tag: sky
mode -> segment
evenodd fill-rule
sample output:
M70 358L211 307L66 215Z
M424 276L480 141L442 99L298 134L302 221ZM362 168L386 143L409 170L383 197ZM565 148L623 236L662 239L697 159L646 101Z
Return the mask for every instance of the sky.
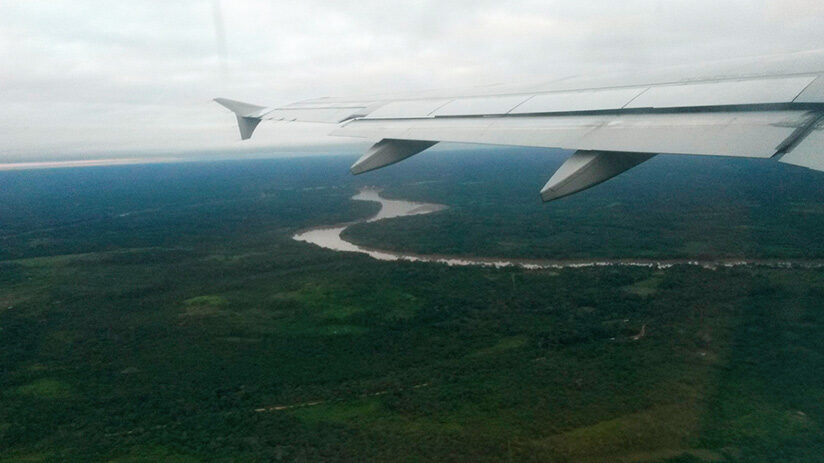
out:
M437 1L331 0L117 0L2 0L0 10L0 163L129 157L156 158L191 156L199 152L278 153L327 152L348 140L325 136L333 128L324 124L262 123L251 141L240 142L233 115L211 101L217 95L270 107L319 96L344 96L537 81L577 75L600 75L695 62L824 48L824 0L441 0ZM348 144L354 152L362 147Z

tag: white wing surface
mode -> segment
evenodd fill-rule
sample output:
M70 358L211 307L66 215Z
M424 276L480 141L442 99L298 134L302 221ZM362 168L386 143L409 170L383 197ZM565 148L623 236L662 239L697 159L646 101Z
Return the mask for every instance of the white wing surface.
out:
M764 158L824 171L824 50L676 68L648 74L606 79L570 79L524 86L500 86L449 92L429 92L413 95L354 98L319 98L276 108L265 108L220 98L215 100L236 113L243 140L250 137L261 120L323 122L335 125L331 135L367 139L375 143L351 168L355 175L399 162L440 142L453 142L570 149L576 151L540 192L545 202L575 193L609 179L659 153Z

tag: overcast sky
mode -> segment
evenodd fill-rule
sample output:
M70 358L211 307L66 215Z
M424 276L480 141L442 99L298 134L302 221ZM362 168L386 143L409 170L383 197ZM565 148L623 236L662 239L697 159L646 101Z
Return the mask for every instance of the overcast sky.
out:
M319 96L342 96L391 91L405 91L506 82L527 82L588 73L604 74L699 61L824 48L824 0L542 0L538 1L430 0L392 2L384 0L243 0L119 1L2 0L0 12L0 162L123 156L138 153L165 156L191 150L272 147L293 150L303 146L346 141L323 137L329 126L305 124L262 124L251 143L239 143L233 116L210 100L217 95L269 106Z

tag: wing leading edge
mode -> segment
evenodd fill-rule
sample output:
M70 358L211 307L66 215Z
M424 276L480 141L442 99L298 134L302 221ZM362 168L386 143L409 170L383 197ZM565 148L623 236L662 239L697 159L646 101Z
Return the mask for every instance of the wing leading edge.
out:
M358 99L320 98L276 108L266 108L225 99L215 100L235 113L243 139L247 139L262 120L322 122L336 125L331 135L369 139L375 144L352 167L352 173L358 174L393 164L442 142L561 148L576 151L541 190L541 196L546 202L589 188L662 153L767 158L824 172L824 50L687 68L629 79L567 81L524 87L498 88L394 97L377 97Z

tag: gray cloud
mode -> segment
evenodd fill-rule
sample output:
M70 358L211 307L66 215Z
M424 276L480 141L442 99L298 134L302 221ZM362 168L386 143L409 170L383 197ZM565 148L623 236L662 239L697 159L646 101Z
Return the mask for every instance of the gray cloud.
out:
M232 117L209 100L218 95L264 104L279 104L317 96L418 90L508 82L531 82L572 75L622 73L638 68L824 47L824 3L819 0L736 0L514 1L458 0L390 2L373 0L344 1L312 0L223 0L222 9L225 43L216 38L213 0L182 0L174 1L10 0L0 3L0 131L0 162L153 152L163 156L180 151L337 143L341 140L324 137L328 126L264 124L250 145L237 143Z

